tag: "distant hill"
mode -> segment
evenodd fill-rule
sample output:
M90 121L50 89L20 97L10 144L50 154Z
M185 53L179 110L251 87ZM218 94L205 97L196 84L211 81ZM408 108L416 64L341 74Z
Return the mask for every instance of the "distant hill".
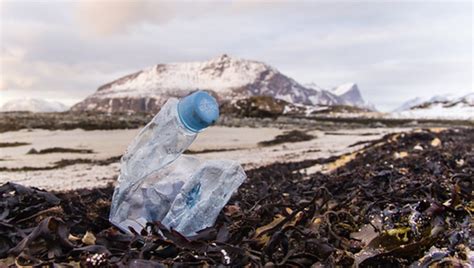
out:
M415 98L408 101L403 104L392 113L392 116L402 118L424 118L447 119L463 119L474 120L474 92L462 96L450 95L439 95L429 98L430 99Z
M68 110L68 106L56 101L50 101L42 99L25 98L23 99L17 99L9 101L5 103L0 107L0 111L5 112L21 111L38 112L62 112Z

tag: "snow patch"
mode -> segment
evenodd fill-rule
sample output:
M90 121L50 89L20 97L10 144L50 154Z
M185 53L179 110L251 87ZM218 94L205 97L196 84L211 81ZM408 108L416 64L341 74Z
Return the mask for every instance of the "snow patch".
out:
M67 106L59 102L55 101L51 101L40 99L26 98L21 99L17 99L9 101L5 103L0 107L0 111L6 112L19 111L42 112L62 112L67 110L68 108Z
M450 95L435 96L426 100L419 98L413 99L405 103L394 111L391 115L392 117L401 118L426 119L430 118L437 119L451 119L474 120L474 93L470 93L462 96Z
M346 83L331 89L331 91L332 93L338 96L341 96L347 93L352 90L358 90L357 85L354 83Z

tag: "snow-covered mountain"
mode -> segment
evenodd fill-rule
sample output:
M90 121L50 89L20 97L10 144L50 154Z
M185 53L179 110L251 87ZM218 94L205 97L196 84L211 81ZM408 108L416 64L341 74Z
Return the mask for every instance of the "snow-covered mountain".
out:
M342 99L327 90L322 88L316 84L314 83L304 84L305 88L306 87L313 90L315 94L316 95L312 96L313 101L312 105L323 105L327 106L338 105L342 105L343 103Z
M356 83L347 83L342 85L341 85L332 89L331 92L335 95L341 98L344 103L344 104L361 107L364 107L368 105L363 99L360 91Z
M17 99L9 101L5 103L0 107L0 111L5 112L19 111L42 112L62 112L68 110L67 106L59 102L55 101L50 101L42 99L26 98L22 99Z
M392 116L402 118L427 118L450 119L461 119L474 120L474 92L464 95L458 96L450 94L444 95L438 95L427 99L417 98L410 100L403 104L392 113Z
M305 84L305 86L313 89L319 93L320 99L320 104L325 105L343 105L354 106L362 108L366 108L371 110L375 110L374 106L364 100L360 91L356 83L347 83L333 88L329 90L324 89L316 84L315 83Z
M169 97L182 97L197 89L208 90L222 103L227 101L255 96L270 96L276 99L284 100L291 103L309 105L331 105L340 103L337 97L328 92L305 87L289 77L281 73L276 69L264 63L256 61L234 58L224 54L208 61L198 62L159 64L152 67L124 77L99 87L97 91L83 101L73 106L70 110L77 111L93 110L103 112L156 112Z
M424 99L419 97L415 97L415 98L409 100L405 102L400 106L394 110L392 111L395 113L405 111L410 109L411 108L421 104L427 100Z

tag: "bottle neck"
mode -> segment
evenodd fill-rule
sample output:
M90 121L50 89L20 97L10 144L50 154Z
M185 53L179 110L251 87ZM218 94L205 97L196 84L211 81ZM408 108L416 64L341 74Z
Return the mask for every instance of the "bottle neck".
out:
M176 104L175 109L175 121L178 126L182 131L182 133L188 136L194 136L198 134L199 132L194 131L189 128L185 125L180 117L178 109L178 107Z

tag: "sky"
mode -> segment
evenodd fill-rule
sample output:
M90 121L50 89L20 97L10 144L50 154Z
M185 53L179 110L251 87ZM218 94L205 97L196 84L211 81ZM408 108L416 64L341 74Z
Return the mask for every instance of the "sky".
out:
M159 63L209 60L225 53L233 57L262 61L276 68L284 74L303 84L313 82L325 89L349 82L357 83L364 97L382 111L390 111L409 99L444 94L462 95L473 91L473 1L258 1L167 1L131 1L127 0L79 1L0 1L0 104L15 98L40 98L59 101L71 105L90 95L101 85L125 75Z

